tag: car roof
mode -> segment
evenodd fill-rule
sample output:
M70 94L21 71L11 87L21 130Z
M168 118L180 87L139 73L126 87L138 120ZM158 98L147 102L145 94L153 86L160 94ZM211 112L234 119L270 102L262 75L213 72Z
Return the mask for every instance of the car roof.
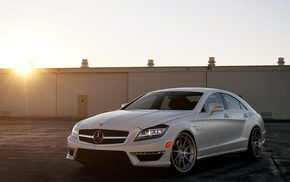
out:
M153 92L164 92L179 91L195 92L207 93L205 92L216 91L224 91L222 90L213 88L209 88L195 87L184 87L180 88L172 88L157 90Z

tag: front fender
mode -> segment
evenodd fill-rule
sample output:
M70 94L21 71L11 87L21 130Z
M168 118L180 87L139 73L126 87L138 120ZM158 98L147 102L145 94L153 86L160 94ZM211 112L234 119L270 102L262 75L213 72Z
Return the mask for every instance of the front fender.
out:
M185 132L189 133L193 138L195 142L195 143L198 150L199 146L198 139L199 135L198 133L200 132L201 128L198 124L190 122L185 122L187 123L178 123L171 125L172 130L171 133L174 133L174 137L172 137L172 143L174 142L180 133ZM202 125L202 122L200 121L201 122L200 124Z

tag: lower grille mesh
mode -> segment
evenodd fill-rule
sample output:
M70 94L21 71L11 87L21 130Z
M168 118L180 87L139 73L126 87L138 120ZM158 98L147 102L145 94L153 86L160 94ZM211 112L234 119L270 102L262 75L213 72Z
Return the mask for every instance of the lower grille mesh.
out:
M130 162L130 161L125 151L108 151L98 150L80 149L82 148L78 149L77 154L76 160L79 161L88 161L96 163L105 164L129 164Z
M144 161L155 161L159 160L162 156L164 154L157 154L153 155L136 155L140 162L141 160L141 162Z

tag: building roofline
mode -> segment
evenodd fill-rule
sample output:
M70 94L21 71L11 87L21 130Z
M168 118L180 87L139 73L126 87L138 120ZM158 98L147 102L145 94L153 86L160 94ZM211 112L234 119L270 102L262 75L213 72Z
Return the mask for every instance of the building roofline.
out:
M151 67L101 67L79 68L75 67L53 68L35 68L32 70L36 73L97 73L116 72L114 73L121 72L128 72L132 73L137 72L154 72L158 71L163 72L167 72L172 71L170 72L183 71L181 72L188 71L194 71L198 72L211 71L227 71L225 72L232 71L290 71L290 65L279 66L275 65L239 65L237 66L216 66L212 67L204 66L163 66L157 67L159 66ZM15 69L11 68L0 68L0 73L10 73L14 72Z

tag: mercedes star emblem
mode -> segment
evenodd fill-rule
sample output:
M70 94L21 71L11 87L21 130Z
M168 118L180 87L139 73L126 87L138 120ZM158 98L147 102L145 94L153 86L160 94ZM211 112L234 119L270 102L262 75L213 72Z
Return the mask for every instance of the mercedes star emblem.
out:
M102 142L104 137L104 135L102 131L100 130L98 130L94 133L93 140L96 144L97 142L97 144Z

